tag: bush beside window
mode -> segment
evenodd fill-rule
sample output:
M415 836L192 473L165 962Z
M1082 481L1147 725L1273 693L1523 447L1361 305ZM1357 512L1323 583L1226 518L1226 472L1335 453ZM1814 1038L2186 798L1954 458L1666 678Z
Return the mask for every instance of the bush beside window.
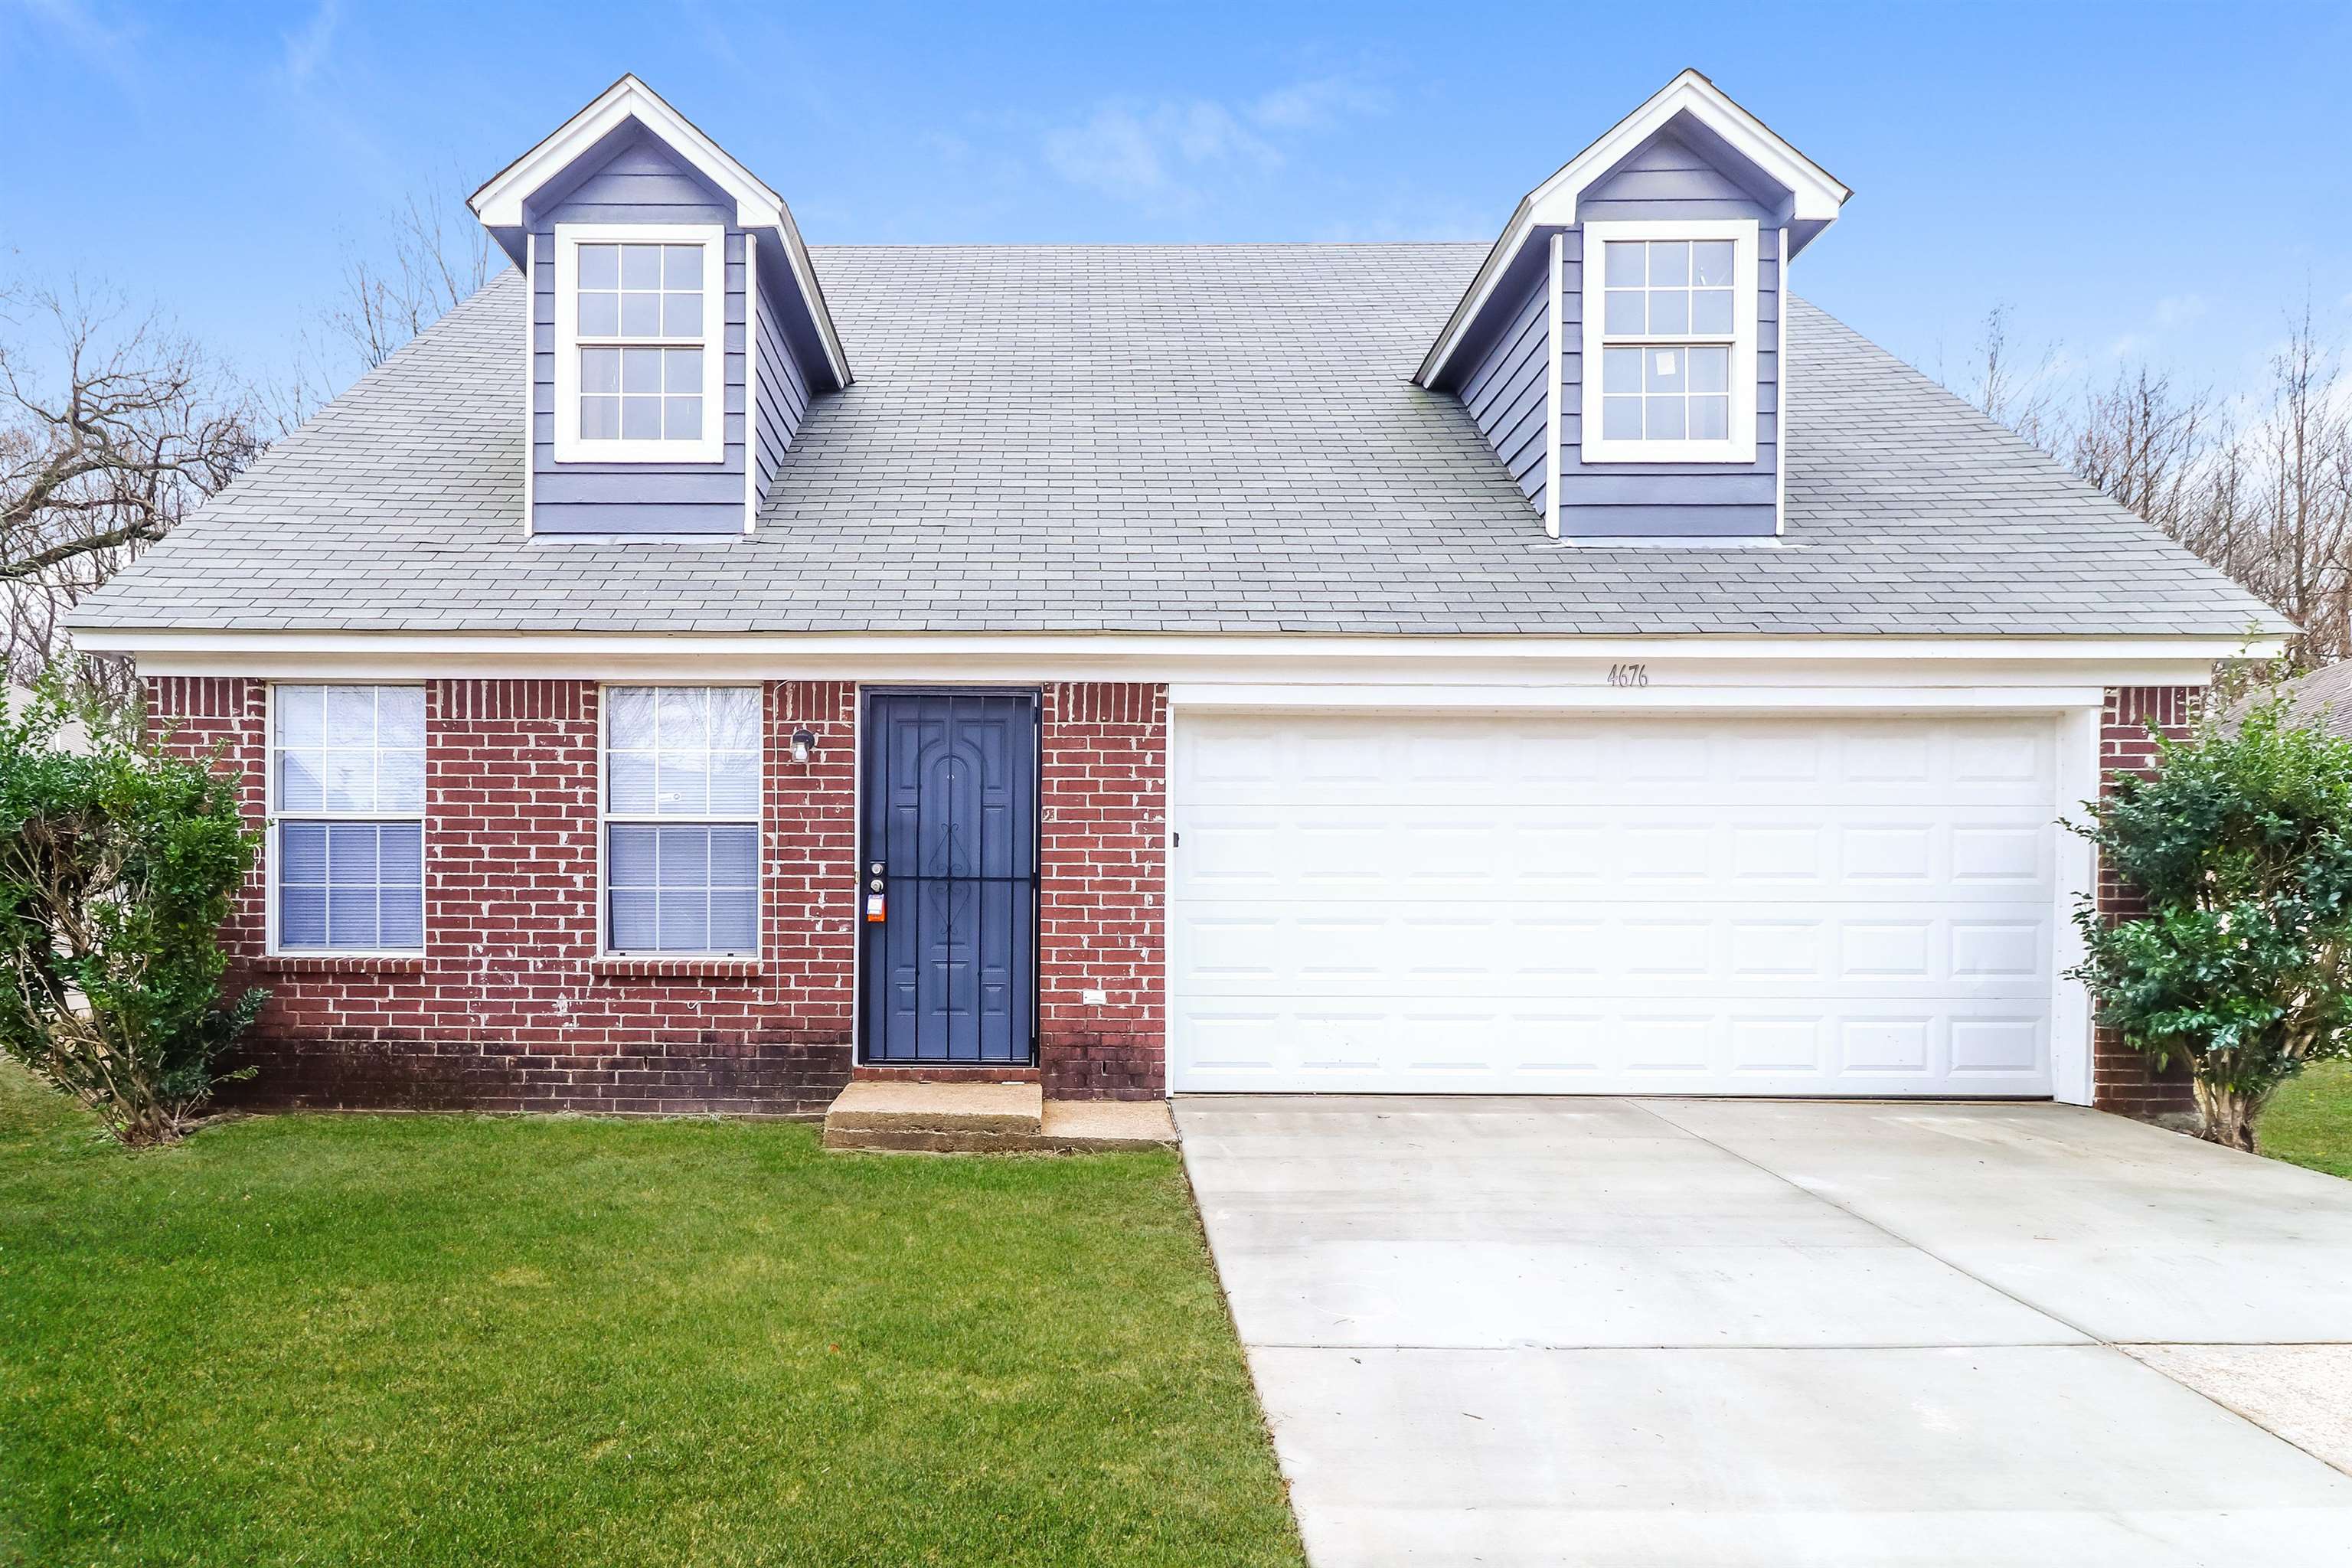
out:
M89 740L69 749L58 743L69 705L53 691L14 710L0 705L0 958L10 978L0 996L0 1048L93 1109L123 1142L144 1145L177 1138L221 1079L220 1058L267 998L256 989L224 1005L218 931L254 859L256 839L243 826L235 783L142 737L137 714L82 713Z

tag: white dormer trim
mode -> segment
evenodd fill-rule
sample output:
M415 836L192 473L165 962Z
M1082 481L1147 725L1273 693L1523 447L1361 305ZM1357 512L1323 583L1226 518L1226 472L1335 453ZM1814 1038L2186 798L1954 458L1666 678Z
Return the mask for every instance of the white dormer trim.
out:
M754 531L759 496L760 390L760 350L762 323L762 303L758 274L759 261L758 235L747 232L744 242L745 300L745 379L744 511L742 531L747 536Z
M1832 222L1852 191L1769 129L1696 70L1687 68L1523 198L1413 378L1423 386L1433 385L1484 310L1492 293L1530 238L1540 229L1574 227L1580 199L1587 189L1679 115L1687 114L1718 136L1734 151L1792 193L1790 223Z
M783 199L631 73L620 79L554 132L481 186L469 199L469 205L482 224L495 230L520 230L525 226L524 207L530 197L614 132L634 120L695 168L735 204L737 227L774 230L782 237L791 268L815 321L834 378L842 386L851 383L846 360L803 241Z
M1561 521L1563 388L1563 359L1565 343L1564 299L1565 234L1556 231L1550 237L1548 258L1547 314L1546 420L1544 466L1546 489L1544 521L1549 537L1560 538Z

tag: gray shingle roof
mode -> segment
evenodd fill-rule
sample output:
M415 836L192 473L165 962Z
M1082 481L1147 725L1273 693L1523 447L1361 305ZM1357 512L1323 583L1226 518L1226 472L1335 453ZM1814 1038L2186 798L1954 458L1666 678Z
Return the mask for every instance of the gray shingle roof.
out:
M1787 534L1780 547L1553 546L1457 401L1407 380L1486 250L1481 245L819 248L813 252L860 380L813 411L750 538L662 543L530 540L521 526L520 279L503 276L370 375L78 613L81 627L721 632L835 630L1634 634L2234 634L2277 617L2179 548L1832 318L1792 300Z

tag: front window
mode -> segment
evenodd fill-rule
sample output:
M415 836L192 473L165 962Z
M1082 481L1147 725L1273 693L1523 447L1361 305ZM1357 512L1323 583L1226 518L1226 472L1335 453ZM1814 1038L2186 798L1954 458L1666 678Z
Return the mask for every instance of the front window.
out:
M617 687L607 689L604 749L606 949L616 953L665 952L751 955L758 952L757 931L761 719L757 688Z
M715 329L723 316L723 237L718 229L651 226L628 228L559 226L556 233L558 460L716 460L723 456L719 376L722 349Z
M1587 247L1588 305L1586 332L1583 445L1586 460L1753 460L1755 442L1754 395L1757 292L1753 224L1692 225L1676 231L1667 226L1593 223Z
M425 691L421 686L279 685L273 688L270 719L270 781L275 946L282 952L417 952L424 946Z

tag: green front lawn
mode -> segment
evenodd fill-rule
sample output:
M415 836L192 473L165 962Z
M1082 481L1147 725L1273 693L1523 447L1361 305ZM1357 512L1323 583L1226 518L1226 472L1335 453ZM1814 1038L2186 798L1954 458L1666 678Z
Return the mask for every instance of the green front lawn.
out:
M2352 1179L2352 1063L2333 1062L2313 1067L2280 1089L2258 1122L2257 1142L2262 1153Z
M1175 1159L1167 1153L994 1159L823 1155L809 1127L736 1122L283 1115L212 1127L182 1147L134 1158L95 1138L91 1121L0 1064L0 1563L318 1563L1297 1564L1300 1552L1261 1420Z

